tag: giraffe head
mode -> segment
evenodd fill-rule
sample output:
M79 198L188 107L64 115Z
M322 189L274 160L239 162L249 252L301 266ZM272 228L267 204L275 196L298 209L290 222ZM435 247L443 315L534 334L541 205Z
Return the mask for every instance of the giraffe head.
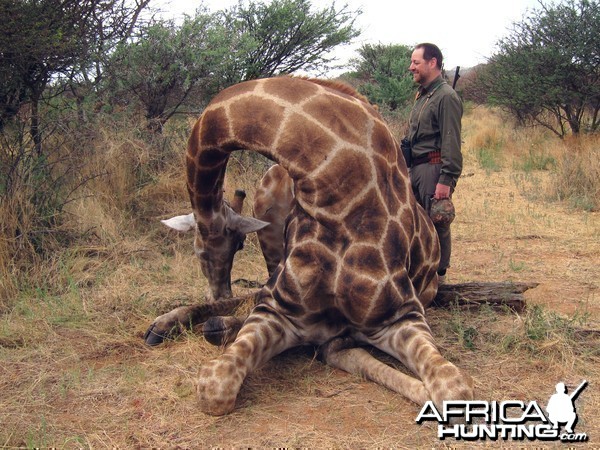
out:
M241 212L245 195L242 191L237 191L234 200L231 204L223 202L219 211L213 212L209 227L205 221L199 218L200 214L191 213L187 215L177 216L160 222L171 228L185 232L195 230L194 251L200 262L202 272L208 281L210 291L208 301L212 301L231 297L231 270L235 253L243 248L244 241L247 234L265 228L269 223L250 217L241 216Z

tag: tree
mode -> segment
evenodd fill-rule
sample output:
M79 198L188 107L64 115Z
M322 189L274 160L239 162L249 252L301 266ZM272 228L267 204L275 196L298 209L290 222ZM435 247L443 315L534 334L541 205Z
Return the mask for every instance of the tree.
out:
M89 74L93 53L109 51L106 47L109 38L113 38L118 34L127 35L140 12L150 0L138 0L134 7L128 7L128 0L1 0L0 5L0 15L3 26L0 35L0 76L8 82L0 87L0 113L5 119L16 113L22 101L28 101L31 108L30 130L36 152L42 154L42 136L40 126L39 104L49 83L62 77L70 80L78 73L85 77ZM99 27L108 16L114 19L107 26Z
M84 102L89 97L98 97L102 95L101 91L109 59L118 46L128 41L140 26L144 26L146 21L141 18L142 13L148 9L151 0L96 0L91 3L92 8L86 31L87 47L86 57L77 61L70 72L63 76L59 75L64 81L64 85L76 99L80 121L84 120L85 111Z
M335 58L331 55L331 51L340 45L346 44L359 35L359 31L354 26L354 21L361 11L350 11L347 4L337 10L334 4L319 11L312 11L310 0L274 0L269 3L251 2L247 4L240 0L238 5L223 13L224 23L228 25L232 35L242 36L253 43L252 48L244 55L238 76L241 81L283 74L289 74L299 70L312 71L325 71Z
M519 23L514 24L512 33L498 42L499 51L490 60L485 70L480 73L478 79L484 86L490 102L507 110L523 123L537 123L551 130L562 138L569 129L574 135L583 130L597 131L599 126L600 94L600 2L593 0L569 0L559 5L546 5L540 1L540 8Z
M150 0L0 0L0 122L0 203L7 207L11 220L3 221L0 234L18 239L19 243L14 250L26 248L25 241L36 252L43 253L49 228L58 233L65 206L74 198L76 192L95 175L87 175L81 169L86 147L74 133L80 127L69 129L70 122L64 120L71 112L64 105L72 105L74 93L78 104L85 94L101 77L106 56L118 41L126 38L137 22L140 13ZM59 101L65 102L55 109Z
M415 89L413 79L409 69L412 49L403 45L365 44L358 50L359 58L352 60L355 70L354 76L362 82L358 89L373 102L394 111L408 104L413 97Z
M246 80L290 73L300 70L324 69L333 58L327 55L333 48L349 41L359 33L353 28L354 16L345 7L337 11L333 6L321 11L311 12L309 0L275 0L268 4L240 2L236 7L212 15L198 9L194 17L186 17L182 25L178 26L171 21L158 21L146 28L131 42L121 44L111 60L112 83L117 85L116 92L129 93L144 107L149 129L159 133L166 121L193 97L205 103L221 89Z
M488 65L485 64L480 64L473 67L465 69L460 77L460 82L457 86L457 91L463 100L473 102L477 104L485 104L488 100L488 94L487 90L479 80Z
M166 121L172 116L193 90L199 90L212 96L217 88L214 84L218 78L219 67L229 54L228 39L214 15L198 11L195 17L186 17L182 25L178 26L172 21L157 21L143 29L135 41L120 45L110 61L111 81L115 86L117 92L132 93L136 100L143 105L149 129L159 133Z
M72 4L60 0L36 1L7 0L2 2L3 30L0 45L0 66L3 72L12 72L10 89L14 94L8 98L29 99L31 107L31 134L37 153L41 154L41 138L38 107L43 91L54 73L67 70L85 49L82 37L82 12L79 4Z

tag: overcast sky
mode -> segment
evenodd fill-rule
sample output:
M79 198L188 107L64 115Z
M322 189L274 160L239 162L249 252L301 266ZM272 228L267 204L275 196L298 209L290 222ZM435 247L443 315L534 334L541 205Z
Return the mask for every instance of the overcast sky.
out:
M345 63L348 59L356 56L356 51L362 44L391 43L411 46L420 42L432 42L440 47L444 55L446 69L451 70L458 65L462 67L470 67L483 62L495 52L495 45L498 39L508 34L512 23L521 21L526 13L539 8L539 0L414 0L410 1L394 0L336 0L338 8L347 3L351 10L361 9L363 13L358 17L357 25L362 32L352 45L339 50L340 63ZM167 16L176 18L185 13L192 15L197 7L203 4L213 11L225 9L237 4L239 0L159 0L159 4L167 4ZM313 6L321 9L332 4L332 0L312 0Z

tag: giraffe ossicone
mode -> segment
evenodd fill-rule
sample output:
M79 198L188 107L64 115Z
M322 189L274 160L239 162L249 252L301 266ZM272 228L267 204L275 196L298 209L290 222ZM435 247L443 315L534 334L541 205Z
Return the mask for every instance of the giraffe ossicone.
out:
M195 250L209 283L222 283L240 240L240 231L231 227L232 210L223 199L223 181L230 152L242 149L258 152L277 162L293 180L293 199L285 230L283 258L257 297L257 303L230 346L218 358L201 366L197 386L200 408L211 415L230 413L247 374L288 348L300 345L319 345L327 363L374 380L421 404L430 399L440 406L443 400L467 400L473 397L473 380L440 354L425 318L424 307L431 303L437 291L437 267L439 260L439 244L433 224L414 198L399 147L378 111L349 87L328 81L282 77L249 81L224 90L211 101L191 131L186 158L187 184L195 221ZM415 376L408 376L376 360L357 345L371 345L400 360Z

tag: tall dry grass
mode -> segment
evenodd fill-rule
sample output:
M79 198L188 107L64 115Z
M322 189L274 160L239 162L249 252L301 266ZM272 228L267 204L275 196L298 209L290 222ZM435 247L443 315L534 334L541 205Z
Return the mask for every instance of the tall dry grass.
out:
M171 216L190 212L190 205L185 184L183 164L189 129L193 120L171 123L160 137L145 140L134 126L128 128L109 122L97 130L88 145L74 142L63 144L64 151L77 157L77 161L84 161L73 178L65 180L64 190L70 190L77 185L76 192L63 207L59 226L48 235L46 253L39 256L24 229L37 214L30 200L33 196L32 187L24 183L11 198L2 198L0 212L4 217L0 242L0 271L3 275L0 287L0 307L10 311L24 297L30 297L39 291L52 296L94 287L86 306L88 313L116 303L123 312L135 310L138 304L145 302L162 311L178 303L188 303L206 287L193 253L190 235L181 235L160 225L160 220ZM250 215L255 187L270 162L260 156L241 153L231 156L226 183L226 197L232 198L235 189L245 189L248 193L244 212ZM166 288L159 292L150 292L139 286L151 284L149 278L157 278L152 269L157 269ZM259 247L255 235L246 241L246 254L259 254ZM265 271L261 264L253 262L257 269L255 280L263 281ZM14 238L18 230L24 231L19 238Z
M488 172L509 170L520 173L520 177L530 178L530 182L524 184L523 189L536 191L537 198L547 201L565 202L574 208L589 211L600 211L600 134L590 135L569 136L561 140L544 128L521 128L516 125L513 119L498 111L479 106L466 116L463 122L465 130L465 157L476 161L477 165ZM535 172L541 173L548 176L535 176Z
M14 298L18 292L18 283L15 276L16 269L14 265L13 257L14 253L13 230L18 222L12 214L16 209L7 198L0 198L0 214L2 217L2 225L0 229L0 313L4 312L10 305L10 299Z
M47 211L36 208L32 201L40 187L32 180L33 176L26 170L22 173L16 170L11 173L12 179L2 186L3 190L0 194L0 215L2 219L0 225L0 272L2 276L0 282L0 312L8 309L24 284L28 284L28 280L39 275L45 256L56 250L59 246L55 237L57 230L46 226L48 217L41 217ZM3 168L9 169L7 165L2 164Z
M55 260L69 259L71 254L87 250L105 254L123 245L124 240L140 237L139 230L145 221L145 208L154 210L160 207L161 196L154 191L151 202L145 190L157 184L157 180L171 177L182 173L181 164L185 133L175 128L157 144L143 139L135 127L125 128L114 123L108 122L93 132L49 136L44 143L44 155L34 155L17 136L13 141L3 139L0 151L0 165L5 172L0 180L0 214L3 218L0 230L0 310L6 310L13 306L22 292L39 289L63 292L66 281L55 270ZM166 194L165 204L184 193L182 188Z
M562 142L562 153L557 162L556 175L553 180L551 191L553 198L560 201L566 200L575 207L590 211L600 211L600 136L591 136L569 137Z

